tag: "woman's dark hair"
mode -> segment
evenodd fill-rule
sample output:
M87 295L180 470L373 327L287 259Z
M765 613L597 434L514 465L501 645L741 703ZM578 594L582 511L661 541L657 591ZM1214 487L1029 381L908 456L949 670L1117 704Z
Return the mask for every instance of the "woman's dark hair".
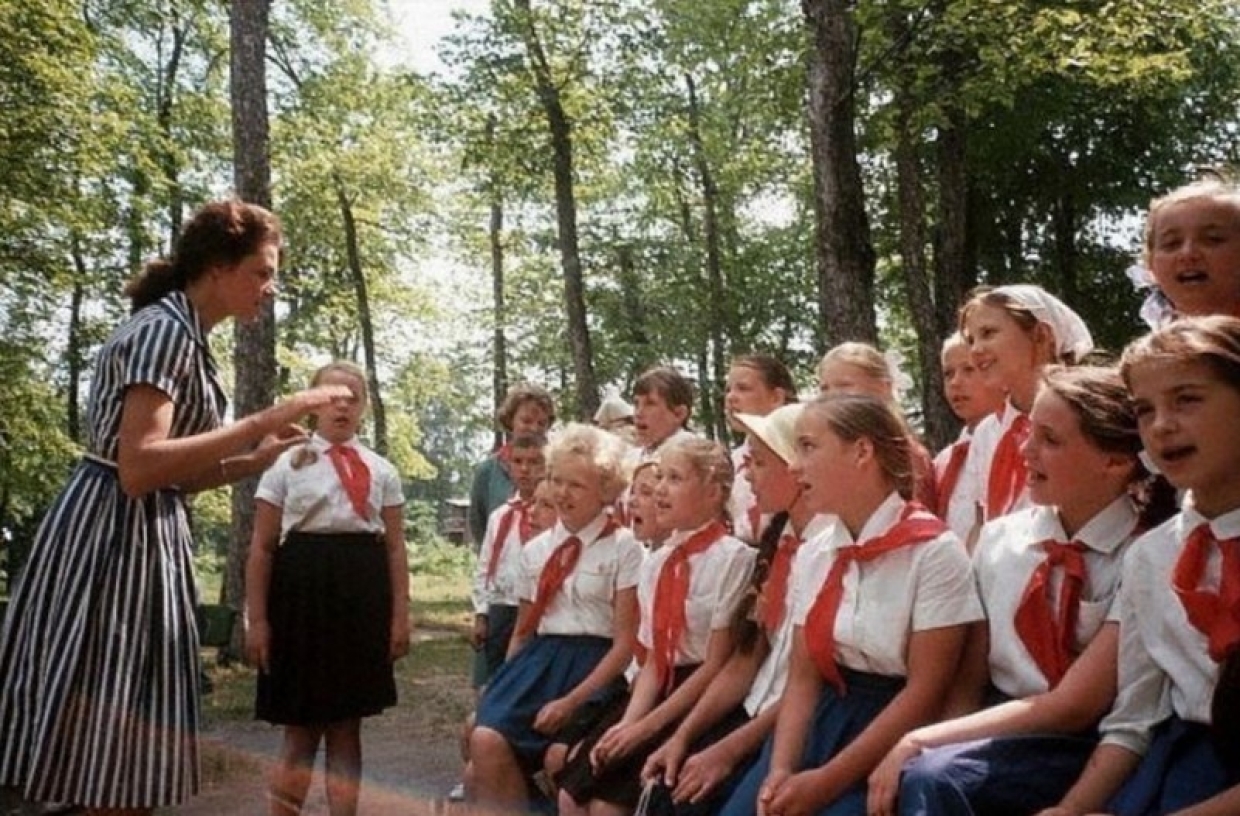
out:
M213 268L234 266L267 245L279 245L283 238L278 217L262 207L233 199L208 203L197 210L183 228L169 257L148 262L142 271L125 285L124 294L131 298L132 310L136 311L157 301L170 292L181 290Z
M748 588L734 612L730 626L735 647L739 653L747 655L752 653L756 645L762 626L752 618L758 598L767 579L781 538L788 523L789 515L787 511L780 511L774 515L763 531L759 539L754 568Z
M511 433L516 413L527 403L533 403L546 415L548 427L555 422L556 415L554 403L549 393L539 386L527 383L518 383L509 388L496 414L496 418L500 425L506 433Z

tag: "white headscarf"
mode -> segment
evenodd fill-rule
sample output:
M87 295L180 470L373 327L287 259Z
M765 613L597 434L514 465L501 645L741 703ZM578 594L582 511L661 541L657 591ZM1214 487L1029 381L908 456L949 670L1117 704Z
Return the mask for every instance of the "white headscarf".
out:
M1071 354L1076 361L1095 348L1088 328L1080 316L1055 296L1038 286L1026 284L1012 284L998 287L991 291L1005 296L1031 312L1038 321L1049 326L1053 334L1057 356Z

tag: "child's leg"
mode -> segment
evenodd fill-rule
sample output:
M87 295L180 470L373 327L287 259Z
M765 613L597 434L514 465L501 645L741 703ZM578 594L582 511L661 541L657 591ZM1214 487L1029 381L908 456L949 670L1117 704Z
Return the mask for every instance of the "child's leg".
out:
M633 812L631 808L602 800L597 799L591 801L588 806L588 811L589 816L629 816Z
M570 794L564 791L560 791L558 795L558 810L559 816L589 816L588 804L584 807L577 804Z
M322 728L305 726L285 726L281 750L272 774L269 796L269 811L272 816L295 816L299 814L311 781L315 756L322 733Z
M566 744L557 742L550 745L545 752L543 763L545 772L549 778L554 778L563 768L567 760L568 751L570 746Z
M486 808L519 810L526 806L529 797L523 773L515 755L503 735L489 728L481 726L474 729L471 736L469 769L467 775L468 795L470 800Z
M331 816L356 816L358 804L362 755L360 739L361 720L356 718L327 725L325 735L326 739L325 786Z

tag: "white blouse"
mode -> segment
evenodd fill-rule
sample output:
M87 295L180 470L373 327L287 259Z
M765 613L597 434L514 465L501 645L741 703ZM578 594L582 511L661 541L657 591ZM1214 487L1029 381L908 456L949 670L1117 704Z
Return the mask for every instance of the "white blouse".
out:
M610 638L614 635L614 597L617 592L637 585L645 551L627 528L615 527L610 535L601 535L610 521L610 514L605 511L578 532L583 547L576 565L547 607L539 623L538 633L550 635L586 635ZM572 535L560 522L521 547L521 583L518 593L521 600L534 601L541 571L559 545Z
M806 562L815 545L815 541L828 535L830 527L838 523L838 519L833 515L821 514L814 517L802 532L802 543L795 554L790 570L785 599L785 614L770 643L770 649L759 669L743 705L750 717L755 717L780 700L785 687L795 628L793 613L796 603L797 576L804 572Z
M282 509L282 537L292 531L312 533L383 533L384 525L380 512L382 508L403 506L404 498L400 477L393 465L380 455L360 444L355 437L344 444L357 449L370 472L369 513L365 520L357 514L327 453L332 444L315 433L307 442L284 451L261 478L254 497ZM292 466L295 459L301 466Z
M907 675L907 650L910 633L981 620L983 616L965 548L949 529L933 540L891 551L870 562L852 562L844 575L842 600L835 621L835 650L838 663L855 670L889 676ZM813 548L801 562L803 569L797 584L794 623L802 628L840 549L857 545L844 524L834 524L815 541ZM862 542L881 535L898 522L906 502L893 491L865 523L859 537ZM813 632L803 631L807 640L815 636Z
M706 657L708 642L712 631L729 626L734 612L747 590L757 551L734 537L725 535L705 550L689 557L690 578L686 602L686 626L677 651L675 666L702 663ZM638 636L641 643L648 648L653 648L653 620L654 597L662 567L674 549L691 537L698 530L674 532L663 546L648 556L638 589L641 620Z
M1112 710L1099 726L1103 742L1118 744L1141 756L1148 749L1151 729L1173 713L1187 721L1209 724L1212 698L1220 668L1209 655L1207 637L1189 622L1186 611L1172 587L1172 573L1191 531L1206 522L1219 540L1240 536L1240 508L1208 520L1193 508L1189 492L1182 512L1137 540L1126 557L1118 600L1120 623L1118 694ZM1201 586L1217 590L1220 581L1221 555L1218 548L1211 548Z
M1053 507L1037 506L996 519L983 525L973 556L973 568L989 628L989 663L991 680L1001 692L1012 698L1024 698L1049 690L1048 682L1017 633L1014 620L1030 578L1047 557L1040 543L1049 540L1065 543L1069 540ZM1127 497L1121 497L1106 507L1079 530L1072 540L1084 544L1087 579L1082 589L1075 636L1076 652L1083 651L1107 618L1119 586L1124 554L1136 531L1139 516ZM1053 571L1051 596L1057 598L1061 589L1063 569Z

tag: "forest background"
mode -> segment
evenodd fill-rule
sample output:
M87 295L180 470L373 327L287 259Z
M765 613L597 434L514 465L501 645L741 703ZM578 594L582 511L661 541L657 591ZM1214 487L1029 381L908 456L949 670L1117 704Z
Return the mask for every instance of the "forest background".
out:
M411 541L434 538L446 499L465 494L471 469L492 441L494 400L515 380L540 382L558 397L561 418L590 417L606 387L624 392L649 364L674 363L698 385L697 429L723 439L722 385L730 356L754 350L777 354L809 388L814 363L825 347L850 338L901 351L916 387L903 397L919 428L936 449L957 431L941 394L937 351L964 293L976 283L1039 282L1081 311L1103 347L1117 349L1140 330L1137 294L1124 274L1139 254L1142 214L1151 197L1240 158L1240 2L1183 0L490 0L479 14L460 14L438 48L438 71L402 51L394 20L417 27L420 0L233 0L231 10L262 8L267 29L262 39L271 199L288 232L267 368L253 365L244 329L215 333L217 358L247 362L229 370L242 407L295 388L330 357L363 363L375 388L371 441L397 464L406 481ZM219 0L0 0L0 542L11 570L83 445L82 417L94 351L128 309L120 289L145 261L164 252L190 210L233 189L235 137L230 101L230 5ZM246 541L236 499L219 490L195 499L195 522L203 549L237 561ZM224 580L224 603L237 603L239 584Z

